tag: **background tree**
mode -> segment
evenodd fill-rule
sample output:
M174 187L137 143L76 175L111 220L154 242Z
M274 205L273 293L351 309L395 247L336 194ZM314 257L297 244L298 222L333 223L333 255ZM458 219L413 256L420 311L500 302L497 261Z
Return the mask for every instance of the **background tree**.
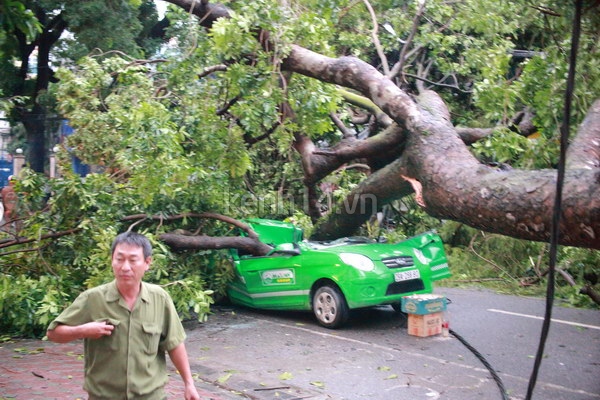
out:
M24 128L27 160L33 170L43 172L46 159L46 148L54 144L52 134L58 127L57 116L53 108L53 99L46 95L51 82L56 82L55 70L58 66L68 64L97 48L103 51L117 50L136 57L142 57L153 52L158 44L151 36L161 30L151 30L157 23L157 13L153 2L149 0L123 1L88 1L82 2L47 0L1 0L2 16L0 20L0 50L2 57L0 85L0 93L13 104L11 116L11 123L21 123Z

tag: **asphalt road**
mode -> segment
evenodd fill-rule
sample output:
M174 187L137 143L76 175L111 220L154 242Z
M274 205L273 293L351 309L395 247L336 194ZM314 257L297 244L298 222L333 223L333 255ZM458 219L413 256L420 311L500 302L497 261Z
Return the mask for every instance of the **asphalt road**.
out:
M409 336L406 330L406 319L387 306L354 312L348 325L341 330L330 330L320 327L309 313L271 312L221 305L204 325L188 324L188 345L192 367L201 377L257 399L340 399L399 400L440 399L461 400L502 399L498 386L482 363L457 338L439 336L424 338ZM448 307L449 326L479 351L498 374L512 400L525 398L541 331L545 300L495 294L486 290L468 290L440 287L436 292L447 296L452 302ZM533 398L547 400L567 400L600 399L600 312L596 310L581 310L555 306L551 328Z

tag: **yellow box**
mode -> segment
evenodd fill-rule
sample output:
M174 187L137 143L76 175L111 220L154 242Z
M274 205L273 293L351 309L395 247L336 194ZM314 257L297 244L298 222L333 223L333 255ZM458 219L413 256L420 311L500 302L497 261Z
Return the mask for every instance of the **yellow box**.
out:
M408 334L413 336L426 337L436 335L442 333L442 328L443 312L436 312L438 313L424 314L426 315L410 314L408 316Z

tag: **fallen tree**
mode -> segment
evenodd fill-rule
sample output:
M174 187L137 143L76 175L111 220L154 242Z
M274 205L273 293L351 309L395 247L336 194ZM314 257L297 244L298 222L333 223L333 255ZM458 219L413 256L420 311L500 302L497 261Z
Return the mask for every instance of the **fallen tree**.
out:
M458 129L452 124L451 114L441 97L419 83L415 95L397 85L393 67L386 75L371 65L354 57L330 58L297 45L292 45L286 57L280 61L282 73L298 74L343 87L367 98L393 122L381 133L359 142L356 138L350 138L323 152L305 135L297 132L294 146L301 155L305 175L304 181L312 198L310 213L314 221L322 218L313 236L317 239L327 239L351 234L383 206L404 196L415 193L420 205L432 216L459 221L476 228L518 238L537 241L549 241L552 209L557 175L555 170L535 170L503 169L484 164L469 151L461 135L473 131ZM600 249L600 101L596 101L590 109L569 149L562 213L560 243L564 245ZM321 178L350 160L367 159L367 164L380 165L331 212L326 215L320 214L314 186ZM219 18L229 18L230 12L224 5L188 0L167 0L197 17L200 24L209 30ZM258 29L256 35L266 52L273 48L268 31ZM381 159L389 160L382 167ZM387 150L382 158L382 147ZM485 136L485 132L479 131L479 136Z
M2 243L2 281L6 288L5 310L21 309L17 318L3 314L4 324L22 331L34 314L37 325L43 329L69 296L108 279L105 266L111 241L120 230L135 229L148 234L155 243L155 261L147 279L172 289L181 311L208 306L209 289L222 294L233 271L225 253L211 250L237 248L261 256L271 251L240 220L247 216L306 219L305 212L315 225L312 238L324 239L351 235L361 226L365 232L374 225L365 223L374 213L392 209L397 227L408 213L424 211L439 219L457 221L482 231L542 242L547 242L556 175L551 152L541 167L522 167L476 149L501 132L514 132L521 138L543 137L550 148L555 149L556 113L562 77L564 33L556 42L554 53L527 52L539 76L528 81L529 90L516 93L512 84L524 85L524 64L506 56L508 45L475 48L485 67L494 54L505 62L492 85L480 85L486 75L479 70L451 71L455 64L439 67L442 49L433 48L464 38L442 61L460 62L470 49L463 47L485 34L463 7L481 5L480 1L442 2L405 2L406 8L382 9L373 17L369 40L355 39L366 30L354 29L364 21L364 2L336 3L335 20L344 34L357 32L354 42L327 35L337 46L319 46L319 37L305 37L313 30L299 23L301 34L282 29L301 20L304 2L231 2L236 14L223 5L201 1L170 0L188 14L178 13L172 28L193 22L206 28L205 33L184 29L178 38L184 43L172 59L139 60L130 55L95 52L75 66L56 70L58 111L76 131L55 155L63 169L61 179L46 179L26 171L20 175L21 215L27 216L20 232L10 226ZM597 70L583 72L576 117L578 127L570 143L561 233L562 245L599 249L599 103L590 96L597 93ZM483 266L484 279L492 276L529 277L529 249L543 257L545 245L501 238L496 246L518 242L520 259L501 264L493 246L480 254L502 268L518 264L509 274ZM272 195L303 197L303 208L246 212L245 199L260 200ZM70 172L72 154L100 169L83 180ZM564 259L576 253L581 264L595 272L594 252L567 248ZM514 46L522 46L525 38L494 25L486 28L495 38L510 36ZM377 30L389 21L404 31L379 44ZM584 68L597 53L597 31L589 29ZM475 93L486 97L486 90L501 92L482 105L471 100ZM470 21L455 29L447 42L439 38L460 18ZM521 29L522 16L508 11L503 21L518 20L511 29ZM466 258L462 240L453 249L457 264ZM325 16L314 16L315 29L330 29ZM259 7L265 4L286 11L269 20L269 9ZM580 291L597 300L592 280ZM573 264L572 277L580 285L583 271ZM336 190L337 206L322 200ZM351 175L349 180L337 187L338 177ZM313 8L328 7L331 2L316 3ZM407 230L390 232L394 240ZM232 228L246 232L241 236L232 233ZM548 67L557 71L548 78ZM353 11L354 19L344 20Z

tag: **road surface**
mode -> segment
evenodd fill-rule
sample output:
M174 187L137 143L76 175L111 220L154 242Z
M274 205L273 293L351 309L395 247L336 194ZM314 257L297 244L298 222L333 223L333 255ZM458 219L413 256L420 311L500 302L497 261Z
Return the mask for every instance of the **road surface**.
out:
M390 400L447 399L452 400L501 399L500 390L483 364L453 336L421 338L407 335L405 318L386 306L354 312L348 325L342 330L330 330L320 327L309 313L256 311L232 306L218 308L208 322L189 331L188 347L201 349L200 355L191 360L193 368L205 378L263 399L305 398ZM485 357L500 377L511 399L525 399L539 339L545 300L495 294L489 290L440 288L436 292L447 296L453 302L447 307L451 329L463 337ZM533 398L547 400L587 400L600 399L600 311L555 307L551 329Z
M196 384L204 399L225 400L251 399L256 400L487 400L502 399L497 384L482 363L453 336L420 338L407 335L406 319L386 306L352 313L350 322L344 329L330 330L320 327L310 313L270 312L219 306L204 325L191 320L185 323L188 336L186 344ZM451 328L479 351L497 372L511 399L524 399L540 335L544 300L494 294L490 291L439 288L437 292L445 295L453 302L447 307ZM600 311L557 307L533 398L544 400L600 400ZM35 400L73 400L86 398L81 386L83 381L82 341L61 345L35 340L25 340L0 345L0 399ZM181 397L182 385L171 364L168 390L173 400Z

